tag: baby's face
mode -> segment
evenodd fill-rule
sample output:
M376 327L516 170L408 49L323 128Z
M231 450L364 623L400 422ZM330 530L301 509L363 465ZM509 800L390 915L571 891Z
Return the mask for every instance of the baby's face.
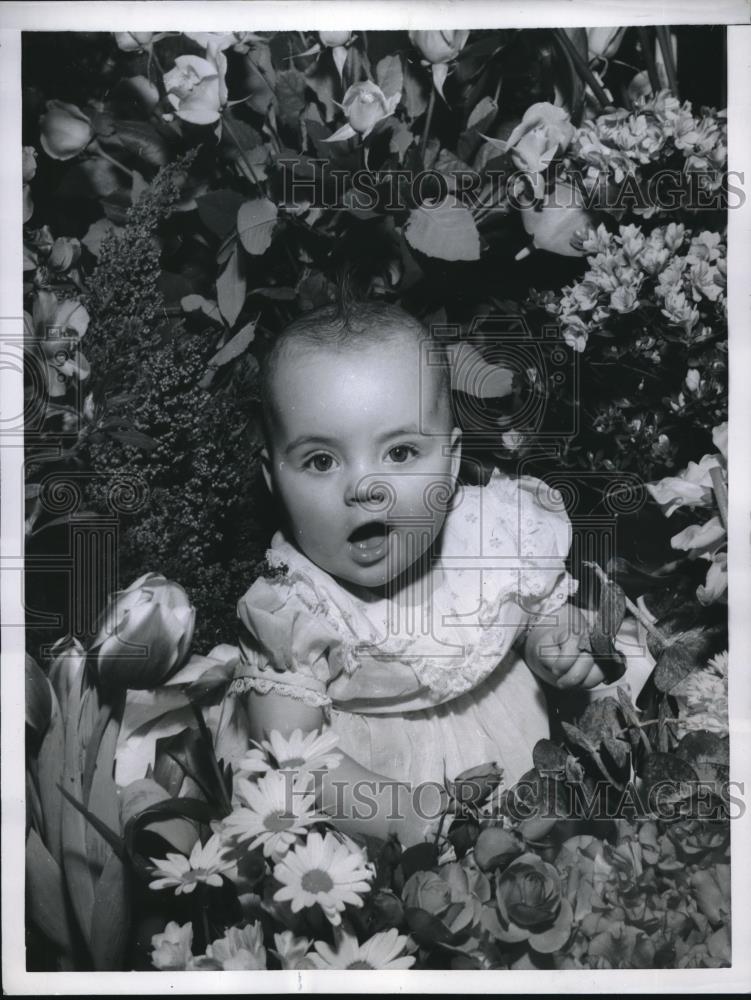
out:
M299 348L281 356L272 380L271 444L265 465L266 482L283 506L296 544L311 561L343 582L376 589L395 579L420 560L443 527L446 504L453 493L460 460L460 430L453 426L447 394L440 392L437 372L426 369L417 343L406 334L361 349Z

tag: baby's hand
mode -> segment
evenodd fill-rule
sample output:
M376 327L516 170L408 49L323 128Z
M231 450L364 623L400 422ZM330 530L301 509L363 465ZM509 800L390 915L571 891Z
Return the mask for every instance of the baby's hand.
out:
M525 644L525 660L534 673L545 681L560 689L579 687L590 689L605 680L602 670L596 664L588 648L588 629L586 620L578 609L570 606L561 610L561 622L550 626L536 626L531 629Z

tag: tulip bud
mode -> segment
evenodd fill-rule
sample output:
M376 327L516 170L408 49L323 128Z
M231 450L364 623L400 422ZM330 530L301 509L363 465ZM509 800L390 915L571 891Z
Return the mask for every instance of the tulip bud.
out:
M27 184L32 180L35 175L37 167L37 153L34 147L30 146L24 146L22 153L22 175L23 183Z
M52 709L52 699L50 685L48 679L32 657L26 654L25 663L25 684L26 724L34 732L36 736L41 737L46 731L50 721Z
M112 597L104 616L104 621L90 648L99 678L107 687L139 690L157 688L178 668L189 650L194 628L195 612L183 588L156 573L148 573Z
M94 137L94 129L90 120L77 106L52 99L47 104L47 112L40 118L41 144L46 153L54 159L63 160L71 159L83 151Z

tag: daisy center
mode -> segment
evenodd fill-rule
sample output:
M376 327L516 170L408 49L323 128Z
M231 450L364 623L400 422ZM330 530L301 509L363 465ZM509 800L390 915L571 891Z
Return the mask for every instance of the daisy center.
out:
M283 810L276 810L271 812L264 817L264 829L274 832L281 832L295 825L295 818Z
M321 869L311 869L302 876L301 885L304 890L313 894L321 894L329 892L334 888L334 884L328 872Z

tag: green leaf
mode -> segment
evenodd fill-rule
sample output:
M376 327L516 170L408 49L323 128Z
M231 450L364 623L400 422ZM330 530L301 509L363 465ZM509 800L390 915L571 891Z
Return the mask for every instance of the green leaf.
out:
M459 204L455 198L451 197L444 200L441 204L434 206L423 205L411 211L404 230L404 236L411 247L429 256L452 261L471 261L480 259L480 240L478 231L470 211Z
M205 226L221 240L225 239L234 231L237 219L238 210L245 200L243 196L237 192L230 190L218 190L206 194L196 199L199 217Z
M549 739L539 739L533 749L533 761L535 769L540 772L551 773L558 773L565 772L568 756L568 752Z
M239 208L236 221L239 238L246 251L253 255L263 255L271 244L274 229L277 223L278 211L276 204L265 197L244 202Z
M116 855L111 854L96 886L95 893L90 948L96 971L120 971L130 930L130 894L128 888L128 869Z
M129 784L121 790L122 819L124 826L136 819L147 809L158 803L173 800L167 791L152 778L143 778ZM198 837L198 831L195 824L180 817L155 821L140 825L142 829L146 829L160 836L181 853L188 855Z
M149 451L155 448L157 443L154 439L143 433L134 429L126 430L111 430L107 431L108 436L126 445L137 448Z
M217 279L216 285L219 310L229 326L233 326L241 311L245 301L246 281L242 268L242 263L237 247L235 247L226 266Z
M210 367L219 367L233 360L241 355L247 348L254 338L255 332L256 321L247 324L239 331L212 357L208 363Z
M473 109L468 118L466 128L469 129L475 128L479 130L485 130L497 113L498 109L497 103L489 96L484 96Z
M59 788L63 775L65 736L64 722L57 696L53 695L49 727L42 741L37 758L37 772L39 792L44 820L45 842L57 865L62 864L62 844L61 839L63 802Z
M439 944L451 944L457 940L457 936L450 931L439 919L428 912L417 907L406 907L404 913L406 921L411 933L419 944L429 947Z
M26 843L26 888L28 904L28 919L48 937L50 941L67 954L73 952L66 904L64 880L60 868L35 831L31 830L28 835Z
M180 302L181 308L187 313L199 311L208 318L220 325L223 325L222 316L217 305L213 300L209 300L202 296L197 294L190 294L182 298Z
M111 235L120 233L123 230L106 218L99 220L91 225L81 240L82 244L89 250L95 258L99 258L103 244Z
M660 691L668 693L693 671L702 667L706 659L704 652L703 630L699 628L683 634L683 638L674 639L658 655L654 673L654 681L656 686Z
M305 99L306 79L303 73L295 68L279 71L277 78L276 95L279 119L286 125L293 126L298 124L300 115L306 103Z
M388 55L379 60L376 66L376 80L386 98L402 93L404 76L401 59L398 55Z
M403 69L403 104L409 119L413 120L423 114L427 108L428 97L432 83L426 71L421 67L406 59Z
M254 295L278 301L293 301L297 296L297 291L293 288L282 286L268 286L254 289L248 292L249 296Z
M125 851L123 838L108 826L86 807L72 794L64 788L61 788L61 792L71 807L71 811L92 825L110 846L115 854L122 859L125 855Z
M695 770L689 763L673 753L655 752L646 758L641 775L643 780L642 801L649 803L650 795L655 790L655 802L650 803L653 807L659 804L664 808L687 799L695 789L698 778Z
M147 164L157 168L165 165L169 160L169 147L165 141L152 126L145 122L135 121L116 121L114 134L105 138L100 137L101 144L107 151L116 155L119 149L123 149L128 153L137 157Z

